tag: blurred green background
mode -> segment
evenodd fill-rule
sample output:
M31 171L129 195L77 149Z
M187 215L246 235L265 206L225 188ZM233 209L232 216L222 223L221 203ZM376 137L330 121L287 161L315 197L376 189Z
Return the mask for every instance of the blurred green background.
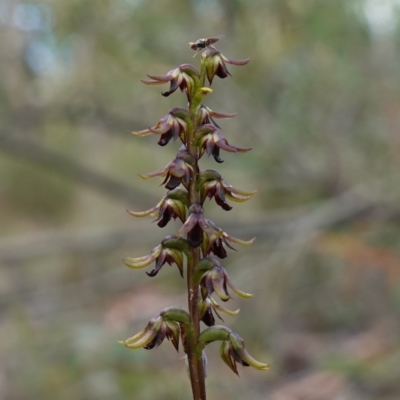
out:
M159 0L49 0L37 1L1 0L0 5L0 396L2 400L49 399L154 399L177 400L192 399L183 361L168 342L154 351L129 351L115 342L136 333L165 305L185 306L184 284L175 268L166 267L153 279L123 266L121 257L146 255L167 234L173 233L179 224L160 229L148 219L132 219L124 209L139 211L152 207L165 192L158 179L143 181L136 175L161 168L177 153L178 141L160 149L156 137L134 138L128 132L152 126L174 106L185 106L185 97L178 92L166 99L159 95L163 87L146 87L138 81L148 73L161 75L185 62L198 66L200 55L195 58L187 43L206 36L225 35L215 46L230 59L252 58L246 67L228 66L233 78L215 80L206 104L218 112L239 112L235 119L222 122L223 132L234 145L255 148L250 154L221 154L226 163L217 166L212 158L201 160L204 168L218 169L229 183L244 190L260 189L255 198L226 212L207 202L207 215L232 235L246 239L258 236L254 246L230 253L224 264L239 289L258 292L254 300L229 301L228 308L242 307L239 316L224 321L244 338L251 353L272 366L268 373L241 368L239 379L218 358L218 347L210 346L207 386L210 399L331 400L398 400L400 391L400 170L400 0Z

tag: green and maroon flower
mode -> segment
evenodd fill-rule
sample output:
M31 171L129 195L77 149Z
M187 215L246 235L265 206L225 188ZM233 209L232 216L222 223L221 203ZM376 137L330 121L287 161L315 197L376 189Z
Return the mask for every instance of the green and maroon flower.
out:
M124 264L130 268L135 269L139 269L144 268L151 264L155 261L155 268L151 271L146 273L147 275L152 277L156 276L165 263L170 264L168 265L176 264L179 270L181 276L183 277L183 254L181 250L174 248L167 247L162 243L154 248L149 255L144 256L135 258L129 257L125 257L123 260ZM165 240L170 239L169 235Z
M218 205L225 210L228 211L233 208L225 202L226 198L235 202L244 202L250 199L258 191L246 192L233 187L223 179L219 173L213 170L206 170L200 173L198 183L200 194L200 200L202 205L206 198L212 199L213 197Z
M145 328L137 334L123 341L117 342L126 346L125 347L132 349L137 349L139 348L152 349L159 346L166 338L171 341L177 351L179 351L180 328L186 325L190 322L190 316L185 310L174 307L168 307L163 309L158 316L151 319Z
M222 359L234 373L238 375L237 364L238 363L245 367L251 366L252 367L259 370L269 370L269 365L258 361L253 358L247 351L243 340L240 336L233 332L229 334L229 340L222 341L220 349L220 355Z
M192 204L189 209L189 214L188 218L182 226L177 233L178 237L180 236L187 235L187 240L192 247L198 247L202 243L203 239L203 232L207 235L212 235L217 234L217 231L212 228L209 224L209 221L205 219L202 206L198 204Z
M210 220L207 220L208 224L217 232L211 235L204 235L202 245L202 250L203 256L207 256L208 254L212 253L222 259L227 257L225 246L235 251L237 250L231 246L229 242L237 244L244 246L249 246L254 242L255 238L248 241L245 241L231 236L220 228L216 226L214 222Z
M148 85L159 85L167 83L170 83L170 87L168 91L162 93L163 96L167 97L171 94L175 92L178 88L187 95L189 101L193 97L195 85L194 80L199 78L199 72L193 65L189 64L183 64L179 66L179 67L169 71L166 75L161 76L153 75L146 75L152 80L140 80L144 83Z
M145 175L138 175L144 179L153 178L151 177L161 176L165 178L161 185L165 184L165 188L172 190L178 187L182 183L187 189L189 184L190 179L193 173L193 166L195 162L194 157L187 151L186 147L182 146L177 155L176 158L169 163L163 168L159 170L149 173Z
M207 124L211 124L215 126L220 129L221 129L215 121L214 118L221 119L227 119L235 117L238 113L230 113L232 114L224 113L218 113L212 110L208 107L205 105L203 103L199 109L197 116L197 125L199 126Z
M211 296L207 296L204 300L199 300L199 308L200 318L207 326L211 326L215 325L215 319L213 313L221 320L224 321L222 317L221 317L219 313L223 313L232 316L237 316L240 311L240 309L233 311L227 309L219 305Z
M181 188L177 188L170 191L162 198L158 204L150 209L143 212L135 212L127 210L130 215L137 217L144 217L149 215L157 218L152 222L158 221L157 225L160 227L165 227L172 218L174 219L179 218L184 223L186 219L186 208L189 208L190 204L187 191Z
M166 146L172 138L175 141L178 137L185 144L186 136L185 137L189 115L188 111L180 107L174 107L168 114L161 118L157 125L148 128L144 130L135 132L133 130L131 133L136 136L146 136L152 134L157 134L161 136L158 142L159 146Z
M206 71L208 80L211 85L215 75L223 79L231 75L228 70L225 63L233 65L242 66L247 64L251 59L237 60L231 60L227 58L222 54L214 47L210 46L202 53L202 57L206 63Z
M159 346L165 339L169 339L177 351L179 351L179 344L180 328L179 323L172 321L164 321L160 315L150 320L150 321L144 330L124 341L120 341L118 342L128 348L133 349L143 348L149 350Z
M239 152L243 153L251 150L253 148L242 148L235 146L229 144L227 140L219 131L216 126L210 124L206 124L197 129L196 132L194 142L194 144L198 146L200 150L200 158L206 151L209 156L212 155L219 164L223 162L219 155L221 149L230 152L234 153Z
M226 271L221 265L218 259L214 257L206 257L199 262L206 266L208 264L211 268L203 274L200 280L201 291L203 300L208 296L210 296L215 292L218 297L223 301L228 301L231 297L228 291L228 287L235 293L240 297L245 298L250 298L254 296L254 294L250 294L242 291L236 288L233 284L228 275Z

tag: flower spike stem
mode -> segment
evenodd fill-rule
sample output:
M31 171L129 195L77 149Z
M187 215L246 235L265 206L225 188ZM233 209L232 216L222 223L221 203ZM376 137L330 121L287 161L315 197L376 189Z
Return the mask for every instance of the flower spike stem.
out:
M195 266L200 260L200 247L192 248L192 256L187 265L188 308L192 323L193 335L188 335L186 344L189 370L194 400L206 400L205 378L205 374L202 353L197 351L197 345L200 332L200 315L198 310L199 296L199 287L195 278ZM190 119L186 139L186 145L189 152L196 161L193 177L190 182L188 193L190 204L199 204L199 193L197 190L197 180L199 175L198 156L198 148L193 144L196 127L196 110L200 105L192 102L189 107L189 111ZM204 77L202 82L199 80L195 80L195 93L194 98L201 98L202 86L204 82L206 70L206 65L202 61L201 68L200 77Z
M233 209L227 200L241 203L250 199L256 192L239 190L229 184L214 170L200 171L199 162L203 155L212 155L216 163L221 163L220 150L244 153L251 149L230 145L213 118L231 118L237 115L215 112L202 103L212 90L205 86L207 79L210 86L215 76L222 78L231 76L225 64L244 65L250 60L229 60L212 45L219 39L211 38L189 43L195 52L203 49L200 71L190 64L183 64L168 72L165 76L149 75L150 80L141 80L148 85L170 84L169 90L162 92L163 96L168 97L178 89L185 93L188 101L188 110L176 106L155 125L147 129L131 132L136 136L157 135L159 146L165 146L171 141L181 140L182 144L174 160L158 171L140 175L143 179L164 177L162 184L169 190L156 205L144 212L127 211L134 217L156 216L157 225L162 229L173 219L179 218L183 224L174 235L167 235L147 256L123 258L125 265L133 269L145 268L154 263L154 268L147 275L154 278L165 264L176 264L181 276L185 275L184 266L186 258L186 278L188 302L188 311L175 307L167 307L151 320L143 330L120 343L130 349L143 348L149 350L156 348L167 338L178 352L180 340L186 356L187 367L192 389L193 400L206 400L206 389L205 384L207 360L204 348L213 341L222 341L220 355L222 360L234 373L238 374L237 364L263 370L268 369L268 365L255 360L246 352L243 339L224 325L215 325L215 318L222 320L220 313L235 317L240 310L232 311L219 305L213 295L225 302L231 298L228 288L243 299L254 296L236 288L219 260L228 257L227 249L235 250L230 243L248 246L255 240L246 241L232 237L204 216L203 203L208 199L214 199L224 212ZM201 321L209 327L201 332Z

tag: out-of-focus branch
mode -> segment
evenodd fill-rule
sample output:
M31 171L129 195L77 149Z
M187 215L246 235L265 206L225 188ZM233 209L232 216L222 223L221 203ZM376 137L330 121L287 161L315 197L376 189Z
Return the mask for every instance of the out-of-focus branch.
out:
M0 150L6 153L16 156L43 166L59 173L82 184L92 188L110 197L113 197L128 204L146 208L149 203L155 203L159 200L151 197L154 197L146 192L141 191L137 189L133 190L125 184L105 175L99 173L62 154L50 149L44 147L39 144L29 140L23 140L0 132Z

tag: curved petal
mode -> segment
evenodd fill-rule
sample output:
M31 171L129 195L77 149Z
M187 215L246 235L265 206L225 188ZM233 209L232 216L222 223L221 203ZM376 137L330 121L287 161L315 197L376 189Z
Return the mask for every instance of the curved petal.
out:
M169 80L161 81L158 80L154 81L144 80L146 79L140 79L141 82L147 85L161 85L166 83L170 81Z
M221 54L222 59L227 63L230 64L239 66L246 65L250 60L250 58L245 59L241 60L232 60L228 59L224 56Z
M223 361L233 372L239 376L236 363L234 359L231 356L231 346L230 342L226 341L221 342L220 352L220 356Z
M143 179L147 179L158 176L165 176L168 172L171 163L170 162L167 166L159 170L151 172L145 175L141 174L137 174Z
M196 216L193 214L191 214L186 221L178 231L177 234L178 237L182 236L186 234L192 230L197 223L198 222Z
M126 256L123 260L123 263L130 268L136 269L140 269L145 267L149 265L155 261L156 257L153 255L149 255L145 260L139 261L133 261L138 259L127 257Z
M212 305L213 305L214 309L222 313L226 314L230 316L236 316L239 314L240 310L240 308L234 311L230 310L227 309L219 305L214 299L210 297Z
M212 280L212 284L215 292L222 301L226 301L230 299L231 297L228 292L227 290L226 283L226 274L222 267L218 268L219 267L215 267L209 274L211 274Z
M126 210L129 214L135 217L143 217L154 214L157 210L159 207L157 206L155 206L150 209L142 212L136 212L128 210ZM153 215L154 216L158 215L157 214Z
M235 287L230 279L228 275L226 275L226 282L229 287L240 297L245 298L251 298L255 296L255 294L247 293L240 290Z
M140 131L130 131L130 132L132 135L142 137L150 135L152 132L151 133L150 128Z
M236 202L244 202L252 198L254 196L252 195L251 195L243 197L238 197L234 195L232 195L228 190L225 194L226 197L230 200Z
M252 238L251 240L247 241L242 240L228 235L227 233L223 232L223 237L227 239L228 241L244 246L248 246L252 244L256 239L257 238Z
M164 83L171 81L173 79L173 75L171 74L176 70L172 70L168 72L167 75L153 75L147 74L147 75L150 79Z

